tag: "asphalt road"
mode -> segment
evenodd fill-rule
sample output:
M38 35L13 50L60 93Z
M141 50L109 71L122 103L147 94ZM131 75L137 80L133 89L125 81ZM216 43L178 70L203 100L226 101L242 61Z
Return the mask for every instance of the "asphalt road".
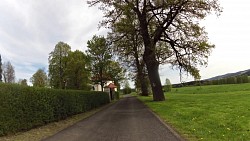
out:
M182 140L181 138L176 136L153 114L150 111L144 104L134 97L126 97L108 108L103 110L88 118L77 123L70 127L65 129L50 137L43 141L178 141Z

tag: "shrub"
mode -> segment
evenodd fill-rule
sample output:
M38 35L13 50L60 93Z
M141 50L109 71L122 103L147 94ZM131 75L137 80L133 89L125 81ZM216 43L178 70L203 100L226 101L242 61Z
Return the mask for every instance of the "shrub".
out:
M1 83L0 86L0 136L10 133L18 132L18 131L30 129L34 127L43 125L49 122L61 120L73 115L87 111L105 104L109 102L109 97L107 93L102 92L70 90L59 90L44 88L39 88L31 87L9 84L5 84Z
M116 100L120 99L119 92L117 90L115 93L115 98Z

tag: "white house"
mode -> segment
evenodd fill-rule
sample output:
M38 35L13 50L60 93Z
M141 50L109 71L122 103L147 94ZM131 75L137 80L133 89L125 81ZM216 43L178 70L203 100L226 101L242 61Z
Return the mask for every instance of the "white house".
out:
M108 93L109 95L110 101L113 100L114 100L115 94L115 93L117 90L117 85L116 87L112 81L106 81L108 82L104 83L103 91ZM96 84L93 86L93 90L96 91L102 91L101 85L100 84Z
M93 86L93 90L96 91L102 91L101 85L99 84L94 84ZM107 88L110 84L114 84L114 82L112 81L106 81L104 84L103 91L105 91L105 86ZM117 88L114 88L114 91L117 91Z

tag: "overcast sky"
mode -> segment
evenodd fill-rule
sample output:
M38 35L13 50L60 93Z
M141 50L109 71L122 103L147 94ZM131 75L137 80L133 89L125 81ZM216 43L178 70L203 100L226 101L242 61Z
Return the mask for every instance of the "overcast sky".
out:
M5 0L1 0L0 5L0 52L3 61L10 61L15 68L16 75L16 79L25 79L29 80L32 75L40 68L48 69L48 58L49 54L54 48L56 44L60 41L66 42L71 46L72 50L79 50L84 51L87 45L86 42L91 39L94 34L99 35L105 35L106 29L98 29L98 24L102 17L102 12L96 8L93 7L89 8L85 0ZM223 8L223 13L218 17L215 15L211 15L201 22L205 27L209 37L209 41L217 46L212 52L207 67L201 67L201 77L204 79L227 73L250 69L250 47L249 43L250 39L250 0L220 0L221 5ZM169 66L166 65L161 67L160 74L163 84L166 78L170 79L172 83L179 83L179 73L175 70L171 70ZM183 76L184 81L194 80L192 77Z

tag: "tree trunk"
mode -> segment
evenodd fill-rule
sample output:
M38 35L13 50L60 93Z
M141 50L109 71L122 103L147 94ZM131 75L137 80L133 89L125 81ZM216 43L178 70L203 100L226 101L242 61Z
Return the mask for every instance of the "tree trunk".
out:
M140 31L143 39L144 45L145 51L144 49L143 59L145 62L147 67L148 73L149 78L153 94L153 100L156 101L164 101L165 99L165 97L162 89L162 85L160 79L159 73L158 71L159 67L159 63L156 59L156 49L155 47L156 43L150 36L148 28L147 15L145 9L141 14L139 10L138 10L134 12L136 12L140 22Z
M149 94L147 86L147 83L141 68L141 66L139 66L138 69L138 77L141 89L142 93L141 95L144 96L148 96Z
M149 60L147 61L146 65L147 64L148 75L149 77L152 90L153 94L153 100L156 101L164 101L165 99L165 97L162 89L162 85L160 79L158 70L159 68L159 64L157 63L152 63L148 62L149 61L151 61L148 59L145 60Z
M143 65L140 63L137 51L135 53L136 64L137 70L138 79L140 80L138 80L141 88L142 94L140 95L144 96L148 96L149 94L147 86L146 82L147 83L143 73Z

